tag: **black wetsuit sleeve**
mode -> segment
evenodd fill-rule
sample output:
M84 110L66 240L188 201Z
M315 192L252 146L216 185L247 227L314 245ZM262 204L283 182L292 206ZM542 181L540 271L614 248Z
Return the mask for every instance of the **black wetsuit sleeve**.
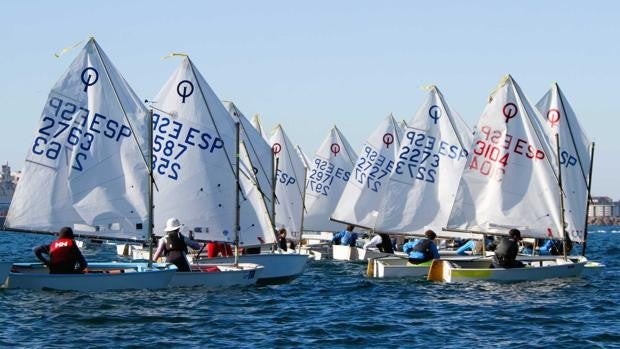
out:
M86 268L87 268L88 265L85 259L85 258L77 246L78 245L74 245L75 251L77 258L79 266L79 270L82 271Z
M50 251L50 245L44 244L45 245L41 245L34 248L33 251L38 259L45 265L49 265L49 260L42 255L46 253L49 257Z

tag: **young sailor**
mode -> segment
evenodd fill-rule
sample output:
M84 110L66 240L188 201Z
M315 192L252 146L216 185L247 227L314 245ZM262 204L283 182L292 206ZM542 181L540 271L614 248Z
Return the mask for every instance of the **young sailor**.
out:
M356 246L356 242L358 237L357 233L353 233L354 225L348 225L346 229L335 234L332 239L332 243L336 245L342 245L354 247Z
M408 254L409 258L409 262L414 264L418 264L426 262L435 259L440 259L440 255L438 251L437 247L434 241L436 237L436 233L430 229L425 232L425 239L417 239L411 242L411 241L403 245L403 251Z
M200 249L200 244L187 238L180 233L181 223L177 218L168 218L164 231L168 234L161 239L160 238L157 250L153 257L153 260L157 260L163 253L166 257L166 262L175 264L180 272L190 272L190 267L186 255L188 252L188 245L195 249Z
M492 263L495 268L519 268L524 266L522 262L515 260L518 253L518 241L522 240L520 232L518 229L511 229L509 232L509 236L502 239L496 248Z
M82 273L87 267L87 262L76 244L74 238L73 230L69 227L62 227L59 232L59 238L50 244L41 245L33 249L33 251L38 259L49 268L51 274L63 274ZM43 254L49 255L49 261L43 255Z

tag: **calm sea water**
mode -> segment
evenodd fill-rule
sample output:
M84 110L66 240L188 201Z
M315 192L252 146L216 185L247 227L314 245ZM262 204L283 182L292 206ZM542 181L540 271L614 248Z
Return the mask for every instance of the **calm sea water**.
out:
M256 347L260 348L319 347L347 347L406 348L429 346L435 348L494 348L499 347L522 348L538 347L557 348L620 348L620 286L619 277L620 227L591 227L588 255L592 259L604 262L607 266L600 274L583 278L507 284L483 282L464 284L445 284L411 280L375 280L364 277L365 265L330 261L312 262L302 277L288 284L209 291L201 288L97 293L15 290L0 290L0 347L36 348L41 347L141 348L149 346L192 347ZM40 243L52 241L50 236L0 234L0 261L35 261L30 248ZM100 250L88 251L87 260L104 261L116 258L113 246L105 246Z

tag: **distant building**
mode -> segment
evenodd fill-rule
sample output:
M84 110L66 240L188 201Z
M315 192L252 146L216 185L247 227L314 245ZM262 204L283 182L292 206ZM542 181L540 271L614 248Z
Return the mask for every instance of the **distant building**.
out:
M601 196L599 197L592 197L592 201L589 208L588 217L620 217L620 201L614 201L610 198L606 196Z
M21 173L11 173L11 169L8 164L2 165L0 175L0 225L2 225L8 212L9 207L18 181Z

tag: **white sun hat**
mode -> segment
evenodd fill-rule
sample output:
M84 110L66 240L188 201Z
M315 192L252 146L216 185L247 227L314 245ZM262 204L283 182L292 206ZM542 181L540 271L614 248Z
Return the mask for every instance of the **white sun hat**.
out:
M182 226L178 218L169 218L166 223L166 226L164 230L165 232L169 232L174 231L178 229Z

